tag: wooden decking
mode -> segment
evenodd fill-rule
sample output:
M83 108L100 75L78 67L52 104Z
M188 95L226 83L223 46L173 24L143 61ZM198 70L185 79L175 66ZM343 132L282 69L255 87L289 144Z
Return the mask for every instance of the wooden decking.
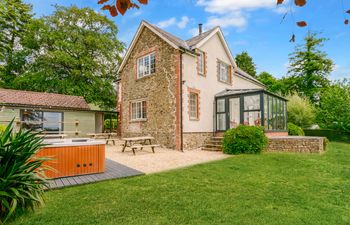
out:
M126 166L114 161L107 159L105 163L106 169L107 170L103 173L87 175L84 175L68 177L63 178L53 179L49 181L49 189L53 189L84 184L97 182L100 181L114 179L127 177L134 176L143 175L144 173Z

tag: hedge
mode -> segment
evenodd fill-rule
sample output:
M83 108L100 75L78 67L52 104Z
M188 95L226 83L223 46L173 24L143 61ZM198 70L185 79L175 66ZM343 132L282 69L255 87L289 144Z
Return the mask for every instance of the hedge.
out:
M327 129L304 129L305 136L311 136L326 137L330 141L336 141L349 142L350 144L350 132L344 132L335 130Z

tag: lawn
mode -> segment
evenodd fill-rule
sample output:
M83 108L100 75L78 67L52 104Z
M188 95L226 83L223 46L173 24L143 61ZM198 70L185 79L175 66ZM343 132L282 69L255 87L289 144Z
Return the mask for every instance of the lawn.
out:
M350 144L332 142L325 154L264 153L260 155L241 155L215 162L167 172L144 176L110 181L46 192L46 205L34 213L30 213L19 216L11 224L39 225L60 224L134 224L232 224L284 224L338 224L350 224Z

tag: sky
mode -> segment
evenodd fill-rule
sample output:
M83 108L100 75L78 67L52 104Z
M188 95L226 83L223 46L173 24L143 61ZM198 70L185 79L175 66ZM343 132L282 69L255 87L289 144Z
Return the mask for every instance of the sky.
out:
M65 6L76 5L80 7L89 7L104 14L114 21L119 30L118 37L122 41L129 45L141 21L146 20L185 40L198 34L198 24L203 22L204 30L220 25L233 55L246 51L253 59L257 67L257 72L266 71L279 78L287 74L289 62L289 55L302 40L309 31L318 32L320 36L328 39L322 48L334 62L335 66L330 78L335 79L350 78L350 25L345 26L343 22L346 16L350 20L350 14L342 13L350 8L350 0L309 0L304 8L292 6L292 16L290 12L281 23L284 13L290 11L291 1L285 0L286 3L280 6L276 6L276 0L149 0L149 5L142 5L140 9L133 9L127 12L124 16L110 17L107 11L100 10L101 6L97 4L97 0L23 0L33 5L33 10L37 17L49 15L53 12L55 4ZM307 20L308 26L304 28L296 27L295 21ZM296 43L290 43L289 40L293 32L296 36Z

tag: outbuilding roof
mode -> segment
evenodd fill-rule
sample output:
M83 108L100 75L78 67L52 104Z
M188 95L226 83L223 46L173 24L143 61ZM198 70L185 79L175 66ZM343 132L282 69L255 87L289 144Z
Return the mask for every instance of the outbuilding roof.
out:
M51 93L41 92L26 91L9 89L0 89L0 105L7 105L21 107L37 107L57 109L69 109L86 110L90 110L89 106L83 97Z

